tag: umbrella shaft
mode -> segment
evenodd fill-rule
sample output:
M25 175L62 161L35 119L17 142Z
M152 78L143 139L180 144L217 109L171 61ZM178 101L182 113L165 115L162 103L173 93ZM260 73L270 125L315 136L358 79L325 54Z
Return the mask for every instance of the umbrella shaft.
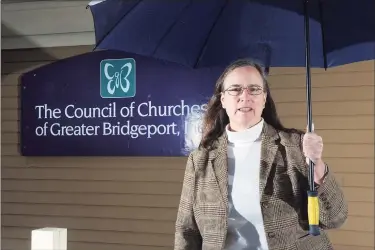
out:
M309 15L308 6L309 0L304 0L304 9L305 13L304 18L305 34L306 52L305 50L306 56L306 89L307 111L307 116L308 132L312 132L313 128L312 127L312 111L311 90L311 86L310 53L310 41L309 20ZM310 160L309 163L309 179L310 191L315 191L314 178L314 165Z

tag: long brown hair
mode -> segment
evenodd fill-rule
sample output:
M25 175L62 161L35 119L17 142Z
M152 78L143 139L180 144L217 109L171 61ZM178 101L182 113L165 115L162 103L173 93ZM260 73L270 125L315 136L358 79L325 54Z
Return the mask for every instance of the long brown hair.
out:
M295 129L288 129L283 126L277 114L276 107L271 95L265 72L261 65L254 61L249 59L240 59L235 61L225 69L216 82L214 93L209 102L203 121L203 136L199 147L207 149L211 147L214 141L224 133L226 125L229 123L229 118L225 111L222 107L220 98L223 90L224 81L227 75L235 69L240 67L251 66L255 68L260 74L263 80L264 90L267 95L265 106L262 115L263 118L266 123L272 126L277 130L282 131L295 131Z

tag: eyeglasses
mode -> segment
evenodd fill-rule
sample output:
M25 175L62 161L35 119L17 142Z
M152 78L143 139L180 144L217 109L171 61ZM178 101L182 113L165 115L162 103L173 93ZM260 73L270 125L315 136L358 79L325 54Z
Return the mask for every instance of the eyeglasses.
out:
M247 90L250 95L259 95L263 92L263 88L258 86L252 85L246 87L240 86L231 86L229 87L225 90L222 92L228 92L228 94L234 96L238 96L242 94L245 89Z

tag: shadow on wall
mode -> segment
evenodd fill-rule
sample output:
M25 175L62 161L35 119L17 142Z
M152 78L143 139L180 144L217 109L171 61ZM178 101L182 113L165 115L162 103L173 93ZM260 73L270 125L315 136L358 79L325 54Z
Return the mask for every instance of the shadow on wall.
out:
M15 49L2 49L1 52L2 65L1 66L5 73L2 72L2 76L9 74L13 74L19 72L21 72L27 68L30 64L23 64L18 62L27 62L50 61L54 61L58 58L50 54L49 54L47 50L43 48L35 48L37 47L35 43L26 37L21 35L11 28L9 28L6 24L2 23L1 26L1 38L7 37L8 38L16 38L21 41L21 44L25 47L31 47L28 49L17 49L23 51L35 51L35 56L31 57L26 57L18 58L11 55L11 54Z
M53 62L61 58L52 53L52 48L45 48L39 47L36 43L25 36L21 35L13 29L7 26L7 24L1 23L1 38L17 38L17 43L22 44L22 47L25 47L25 49L17 49L17 51L32 52L21 57L21 53L14 53L15 49L2 49L1 52L2 66L1 64L3 70L2 75L2 80L4 75L18 73L23 72L29 68L32 63L38 64L38 62ZM95 47L93 46L87 46L87 50L90 51ZM32 54L32 56L26 56Z
M26 47L31 47L30 49L1 49L1 79L2 101L2 115L1 119L3 126L2 133L17 133L17 141L20 141L19 128L19 121L16 128L14 128L14 120L20 121L20 99L16 96L20 96L20 74L28 70L33 63L38 64L38 61L53 61L57 59L56 57L48 53L47 49L39 48L35 48L37 45L26 37L21 35L11 28L8 27L7 24L1 23L1 38L16 38ZM16 50L19 51L34 51L37 53L31 53L36 56L33 56L22 55L22 53L15 53ZM16 97L18 100L18 105L14 100ZM3 139L2 136L2 143L7 143ZM2 41L2 48L3 48L4 41ZM5 153L2 149L2 155ZM18 152L20 153L19 147Z

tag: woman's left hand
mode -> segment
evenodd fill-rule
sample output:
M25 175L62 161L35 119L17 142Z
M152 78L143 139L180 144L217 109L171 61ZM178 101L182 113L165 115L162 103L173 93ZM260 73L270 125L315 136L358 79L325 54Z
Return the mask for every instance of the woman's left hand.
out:
M303 151L306 158L308 164L308 159L309 159L313 162L315 166L314 179L316 183L321 184L321 182L324 176L325 172L325 165L322 159L323 147L323 142L322 137L313 132L309 132L304 135L303 140Z

